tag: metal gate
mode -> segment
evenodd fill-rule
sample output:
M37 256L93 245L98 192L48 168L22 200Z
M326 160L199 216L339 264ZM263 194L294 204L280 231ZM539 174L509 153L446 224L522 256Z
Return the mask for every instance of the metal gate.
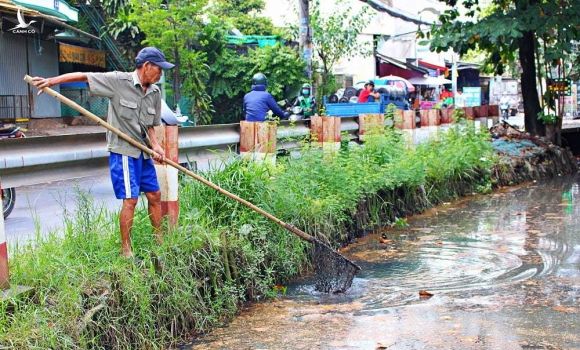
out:
M0 95L0 120L10 122L15 122L21 119L29 119L31 115L31 110L30 103L29 99L27 95Z

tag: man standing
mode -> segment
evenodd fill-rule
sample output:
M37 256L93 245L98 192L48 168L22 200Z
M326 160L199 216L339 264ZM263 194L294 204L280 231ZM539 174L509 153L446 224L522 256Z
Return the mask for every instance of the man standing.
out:
M465 96L463 96L462 91L461 89L457 89L457 92L454 101L455 107L459 107L460 108L465 107L466 103Z
M358 103L367 103L370 96L374 97L375 101L376 100L380 98L380 94L378 92L374 92L375 85L373 81L371 80L364 85L364 89L360 92L358 99Z
M246 121L255 122L265 122L268 111L272 110L272 112L280 118L283 119L287 117L283 110L279 107L274 98L270 93L266 91L267 87L267 79L265 75L261 73L256 73L252 79L252 91L248 93L244 96L243 105Z
M153 127L160 125L161 103L160 89L154 84L159 81L163 69L172 69L174 65L166 61L164 54L158 48L146 47L136 55L136 69L132 72L85 73L81 72L69 73L50 78L34 77L32 82L39 89L69 82L88 82L89 90L92 95L109 98L108 122L137 141L151 148L155 153L154 160L163 161L164 151L157 141ZM108 149L110 153L109 162L111 178L116 197L123 200L120 218L120 226L122 246L122 254L127 257L132 257L130 234L132 229L135 208L140 193L144 192L147 198L149 215L157 241L162 242L161 222L162 218L159 186L153 163L149 156L108 130L107 135Z

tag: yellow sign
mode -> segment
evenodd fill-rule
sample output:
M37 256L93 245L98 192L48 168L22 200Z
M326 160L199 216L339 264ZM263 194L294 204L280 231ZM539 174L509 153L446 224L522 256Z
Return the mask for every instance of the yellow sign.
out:
M93 66L99 67L106 68L106 55L105 51L103 51L92 49L76 46L60 43L59 47L60 49L59 62L78 63Z

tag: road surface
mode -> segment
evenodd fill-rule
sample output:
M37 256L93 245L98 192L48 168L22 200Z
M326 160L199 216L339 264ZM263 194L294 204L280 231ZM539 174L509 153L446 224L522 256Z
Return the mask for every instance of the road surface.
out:
M29 242L37 233L44 235L50 232L58 232L63 226L65 211L74 212L77 206L77 197L80 190L90 193L96 205L101 205L110 210L119 210L121 203L115 196L107 174L101 174L91 177L16 188L16 201L14 210L5 221L5 230L9 247L14 245Z

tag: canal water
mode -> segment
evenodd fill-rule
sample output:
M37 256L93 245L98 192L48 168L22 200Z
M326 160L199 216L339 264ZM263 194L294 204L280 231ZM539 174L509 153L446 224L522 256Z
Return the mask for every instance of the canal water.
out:
M342 252L357 262L363 269L347 293L339 295L323 295L314 291L312 280L306 278L289 287L285 294L274 300L250 306L242 311L231 323L197 340L190 349L524 349L580 349L580 176L561 178L443 204L423 214L410 218L406 227L389 228L362 238Z

